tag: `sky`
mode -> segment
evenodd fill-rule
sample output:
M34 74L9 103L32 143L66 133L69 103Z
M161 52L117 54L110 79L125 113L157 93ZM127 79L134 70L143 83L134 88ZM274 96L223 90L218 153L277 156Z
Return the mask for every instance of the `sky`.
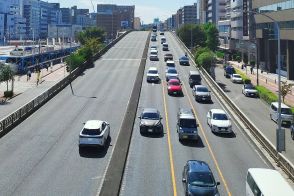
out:
M170 18L172 14L175 14L177 10L185 5L191 5L198 1L196 0L92 0L94 6L95 12L97 8L97 4L106 4L129 5L135 5L135 17L140 17L144 24L152 23L154 18L158 18L162 21L166 20L169 16ZM71 7L75 5L79 8L83 8L88 9L93 13L93 7L90 0L43 0L49 2L60 3L60 7Z

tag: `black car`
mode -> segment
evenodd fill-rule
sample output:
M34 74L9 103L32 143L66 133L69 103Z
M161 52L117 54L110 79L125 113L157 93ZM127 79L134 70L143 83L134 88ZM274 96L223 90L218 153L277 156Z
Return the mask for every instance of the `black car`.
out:
M162 134L163 132L163 127L161 121L162 118L159 111L157 109L153 108L145 108L139 117L140 121L140 132L141 134L152 133Z
M292 124L291 129L291 137L293 141L294 139L294 124Z
M209 166L206 162L197 160L189 160L184 167L184 169L182 175L182 181L184 186L185 194L187 196L197 196L201 195L210 196L219 196L218 188L217 187L220 183L215 181L213 174Z

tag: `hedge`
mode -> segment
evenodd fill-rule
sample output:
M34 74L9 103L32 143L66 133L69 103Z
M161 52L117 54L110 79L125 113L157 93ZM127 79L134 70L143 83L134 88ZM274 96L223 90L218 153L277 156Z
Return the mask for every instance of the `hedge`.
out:
M223 59L225 54L224 53L223 51L217 51L215 52L217 57L220 58L222 58Z
M278 99L277 95L272 92L266 88L262 86L256 86L256 90L257 89L259 93L259 97L265 101L269 104L273 102L276 102Z
M243 80L244 83L247 84L251 83L251 79L250 78L245 75L247 74L245 74L241 71L237 69L235 69L236 73L240 75Z

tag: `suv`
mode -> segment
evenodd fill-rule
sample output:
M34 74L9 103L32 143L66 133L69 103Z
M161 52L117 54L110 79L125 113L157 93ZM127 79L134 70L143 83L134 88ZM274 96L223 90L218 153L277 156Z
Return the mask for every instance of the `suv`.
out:
M201 83L201 77L199 72L197 71L190 71L189 74L189 84L191 88L195 85L200 85Z
M196 101L204 101L211 102L211 97L210 92L206 86L200 85L195 85L193 88L192 93L195 98Z
M183 108L179 109L177 116L177 129L179 140L180 141L184 139L187 139L198 140L198 128L197 130L198 125L195 118L193 111L190 109L181 109Z
M211 195L215 196L219 195L218 189L217 186L220 185L220 182L216 182L212 172L209 166L206 162L198 160L190 160L185 164L182 175L182 180L184 187L185 194L183 195Z

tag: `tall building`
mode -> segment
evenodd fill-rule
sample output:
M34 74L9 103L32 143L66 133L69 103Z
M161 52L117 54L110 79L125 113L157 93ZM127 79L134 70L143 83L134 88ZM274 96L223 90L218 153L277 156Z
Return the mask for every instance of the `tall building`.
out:
M200 24L202 24L206 23L207 19L206 20L207 10L207 0L198 0L198 4L197 2L199 9L199 20Z
M175 28L178 29L181 27L182 23L182 9L181 8L177 10L175 24Z
M40 1L38 0L24 0L23 13L23 14L26 19L26 35L28 38L32 38L39 39L40 37L40 33L42 32L41 25L41 17ZM42 24L43 26L43 23Z
M225 4L226 13L223 19L218 21L218 25L217 25L219 33L219 38L220 46L219 46L221 49L228 50L232 47L230 47L231 29L231 21L230 12L231 4L231 0L226 0L226 6Z
M226 0L206 0L206 7L204 7L204 9L206 8L205 12L206 14L206 22L210 22L216 24L217 24L219 20L223 20L225 16L226 12L225 5L226 7Z
M140 30L141 28L141 19L139 17L135 17L134 20L134 29L136 30Z
M285 76L289 79L294 80L294 13L294 1L292 0L252 0L252 9L257 12L265 14L271 17L275 20L279 22L280 29L281 49L281 74ZM270 20L264 16L260 14L255 14L254 17L256 25L255 33L256 39L257 37L258 59L259 65L261 69L265 69L273 73L277 73L277 56L278 52L277 45L277 32L274 27L274 23Z
M72 14L73 16L72 11L70 8L60 8L61 14L61 23L64 24L72 24Z
M122 30L123 29L133 29L134 27L134 14L135 6L123 6L112 4L98 4L97 7L97 26L102 28L106 31L107 35L107 39L114 39L116 36L118 31Z
M183 7L182 10L182 24L197 24L199 23L197 19L197 5L196 3L193 5L188 5Z

